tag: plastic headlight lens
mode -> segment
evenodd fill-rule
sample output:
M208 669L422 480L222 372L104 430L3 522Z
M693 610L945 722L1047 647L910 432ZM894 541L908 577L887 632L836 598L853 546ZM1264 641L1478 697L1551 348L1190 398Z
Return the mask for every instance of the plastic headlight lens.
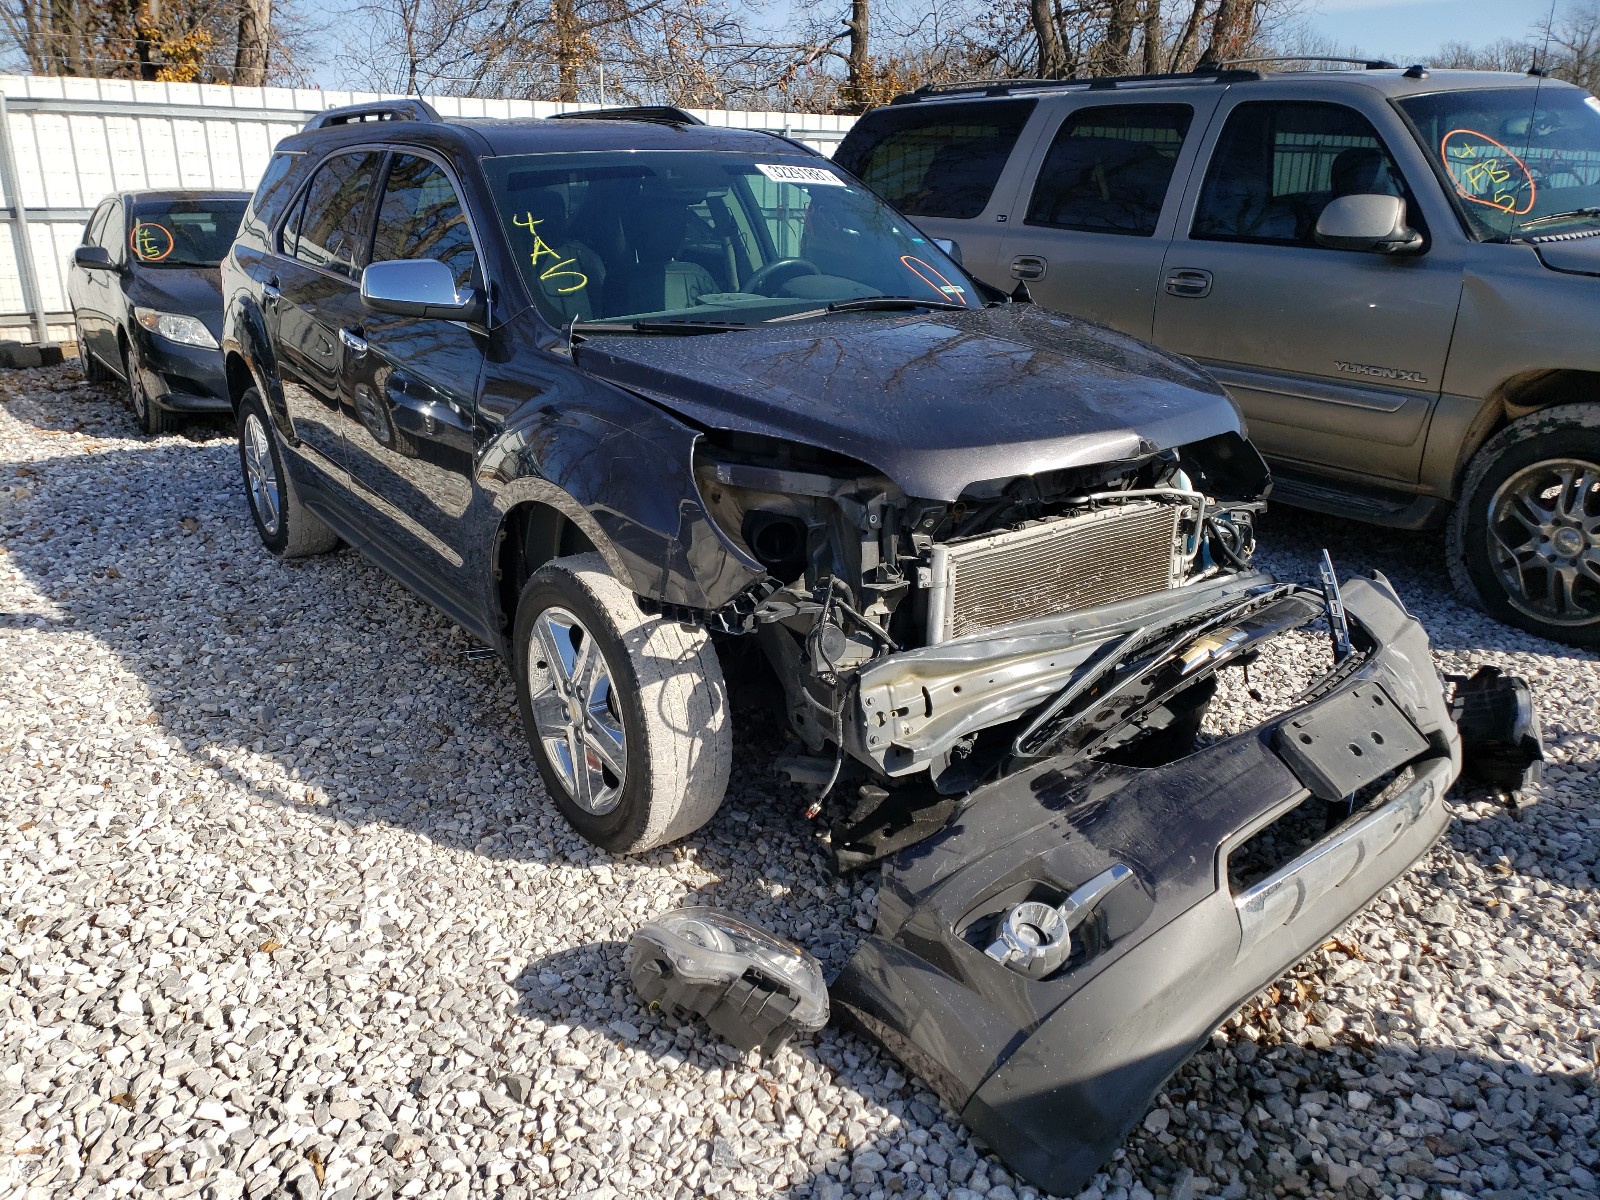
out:
M704 981L736 979L752 968L794 995L798 1003L793 1017L797 1026L808 1029L821 1028L828 1016L827 990L819 962L804 950L717 908L693 907L674 910L641 928L640 932L668 952L678 972L687 978Z
M176 343L215 350L219 345L213 335L199 319L188 315L168 313L139 307L134 310L137 321L145 329Z

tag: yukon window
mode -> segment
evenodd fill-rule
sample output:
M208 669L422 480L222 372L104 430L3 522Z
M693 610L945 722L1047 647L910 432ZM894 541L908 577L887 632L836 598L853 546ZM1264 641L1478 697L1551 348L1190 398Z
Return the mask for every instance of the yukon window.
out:
M372 152L336 155L318 168L299 211L284 232L284 250L300 260L329 271L354 277L363 257L381 153Z
M371 258L373 262L401 259L435 259L452 268L458 288L472 286L476 272L477 258L469 224L450 179L438 164L415 155L398 155L390 167L378 219Z
M1420 230L1422 221L1398 168L1369 120L1348 107L1325 103L1273 102L1244 103L1234 109L1217 143L1199 201L1191 236L1198 239L1316 245L1313 235L1323 208L1334 198L1378 193L1408 199L1408 223Z
M1413 126L1423 150L1447 182L1448 191L1469 234L1481 240L1503 240L1529 230L1537 234L1572 232L1600 227L1600 101L1572 87L1555 85L1447 92L1399 100L1397 105Z
M1194 113L1187 105L1099 106L1074 112L1063 124L1044 159L1027 211L1026 223L1084 231L1152 237L1172 178L1177 158Z
M837 161L906 215L968 219L977 217L986 207L1013 148L1037 102L1018 100L972 104L944 103L884 109L863 120L841 151Z

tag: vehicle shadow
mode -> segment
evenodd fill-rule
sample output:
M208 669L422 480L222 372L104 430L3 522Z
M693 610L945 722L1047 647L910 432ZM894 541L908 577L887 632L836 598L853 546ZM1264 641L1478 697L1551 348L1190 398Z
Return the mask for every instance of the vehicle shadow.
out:
M9 372L3 391L8 413L45 434L71 433L134 443L150 440L134 423L125 388L120 382L90 383L83 377L80 360L73 358L57 366ZM177 432L188 441L205 441L233 434L233 418L225 414L198 414L185 417Z

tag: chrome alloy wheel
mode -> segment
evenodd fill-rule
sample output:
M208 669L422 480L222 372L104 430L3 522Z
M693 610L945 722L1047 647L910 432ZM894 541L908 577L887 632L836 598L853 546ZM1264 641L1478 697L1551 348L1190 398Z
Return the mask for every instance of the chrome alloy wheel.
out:
M554 606L537 615L529 645L528 677L533 721L545 751L574 803L598 817L612 812L621 801L627 762L626 738L610 672L598 643L577 617L565 609Z
M1488 526L1491 556L1510 603L1522 613L1550 624L1573 626L1600 621L1600 465L1580 460L1553 459L1529 465L1506 479L1490 500Z
M258 416L253 412L246 415L242 445L242 457L251 506L257 518L269 536L277 536L281 525L281 486L267 431Z

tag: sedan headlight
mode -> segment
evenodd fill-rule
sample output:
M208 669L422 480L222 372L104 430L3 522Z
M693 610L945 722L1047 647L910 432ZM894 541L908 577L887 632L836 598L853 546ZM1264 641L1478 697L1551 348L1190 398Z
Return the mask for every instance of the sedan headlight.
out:
M176 343L210 349L219 348L216 339L201 321L193 316L163 312L136 306L134 310L136 319L142 327Z

